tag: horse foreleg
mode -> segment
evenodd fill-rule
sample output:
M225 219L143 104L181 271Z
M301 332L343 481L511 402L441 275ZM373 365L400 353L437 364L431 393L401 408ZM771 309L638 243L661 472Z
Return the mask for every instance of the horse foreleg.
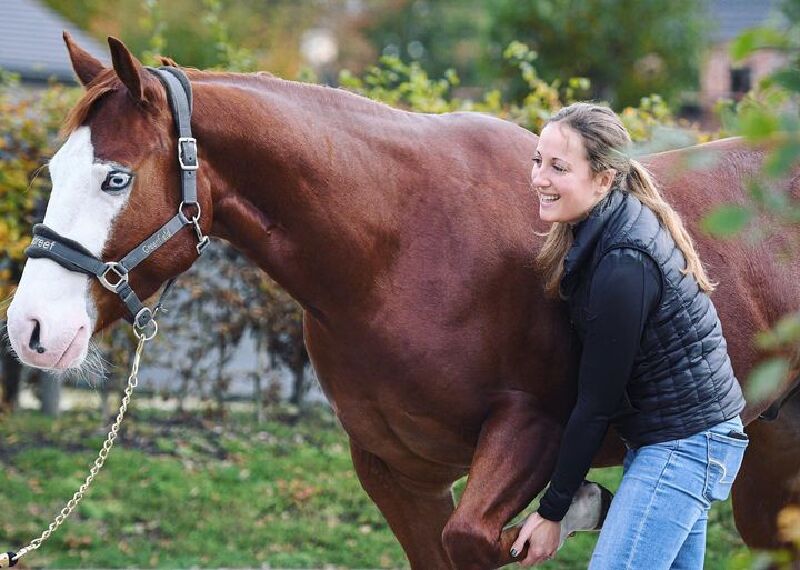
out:
M452 570L441 543L442 529L453 511L454 505L449 483L439 484L425 484L413 482L391 470L379 457L362 449L351 440L350 445L354 466L362 486L381 511L408 557L412 570Z
M444 529L443 540L445 548L454 567L460 570L484 570L498 567L512 562L509 550L518 533L518 528L502 529L505 524L525 507L545 486L553 469L558 450L562 428L558 423L537 412L537 404L527 393L515 392L501 395L483 426L470 471L466 488L457 508Z
M751 441L745 454L741 469L733 487L733 508L736 525L746 545L755 548L772 549L789 546L790 542L781 537L778 522L779 513L788 507L800 508L800 395L796 395L787 401L774 421L755 420L746 428Z

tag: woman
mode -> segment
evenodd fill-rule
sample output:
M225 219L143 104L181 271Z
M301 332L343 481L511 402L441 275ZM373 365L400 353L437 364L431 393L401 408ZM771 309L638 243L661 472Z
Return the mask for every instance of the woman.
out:
M572 323L582 344L577 401L564 431L554 474L537 511L526 520L511 551L515 558L527 543L530 548L522 566L534 565L553 556L558 546L560 523L611 424L627 444L623 478L604 523L590 569L697 569L703 566L707 518L711 502L727 499L748 442L739 415L745 404L738 381L733 373L716 311L708 296L715 286L705 272L690 237L675 211L665 202L645 168L627 155L631 139L616 115L608 108L580 102L559 111L542 130L533 162L532 185L539 197L541 219L553 223L537 260L546 280L546 291L568 301Z

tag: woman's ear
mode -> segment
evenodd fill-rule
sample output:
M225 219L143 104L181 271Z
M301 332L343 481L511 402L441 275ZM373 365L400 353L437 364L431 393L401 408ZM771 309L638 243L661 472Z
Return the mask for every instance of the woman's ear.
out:
M599 194L606 194L611 188L615 179L617 172L615 169L609 168L595 174L594 180L596 184L596 189Z

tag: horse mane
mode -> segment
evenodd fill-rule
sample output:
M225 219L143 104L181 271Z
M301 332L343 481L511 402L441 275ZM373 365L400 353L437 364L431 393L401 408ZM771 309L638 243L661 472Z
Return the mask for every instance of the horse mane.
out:
M187 74L191 80L227 80L234 83L253 82L267 90L278 90L297 93L302 92L310 95L313 101L321 107L335 106L343 109L375 115L404 113L388 105L340 88L288 80L277 77L268 72L241 73L201 70L179 66L169 58L161 58L161 63L166 66L181 67ZM87 121L94 105L110 93L126 88L113 69L104 69L88 86L84 94L74 107L68 113L60 132L61 137L66 138ZM154 78L145 81L158 81ZM165 99L158 103L167 103Z
M296 94L300 93L309 95L309 103L315 103L322 107L327 108L334 106L344 110L369 113L373 115L406 113L405 111L392 107L382 102L373 100L342 88L290 80L278 77L269 72L261 71L245 73L239 72L200 70L193 68L180 67L186 72L190 80L205 81L212 81L216 80L229 81L235 84L253 83L267 91L288 93L293 100Z

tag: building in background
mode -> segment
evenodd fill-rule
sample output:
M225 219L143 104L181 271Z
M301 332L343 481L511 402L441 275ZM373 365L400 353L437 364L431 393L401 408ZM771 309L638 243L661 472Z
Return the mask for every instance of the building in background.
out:
M0 69L19 75L22 86L33 88L46 85L50 79L64 83L75 83L76 81L62 37L63 30L68 31L80 46L102 61L108 62L108 49L90 37L70 22L37 0L1 0L0 5Z
M711 29L711 44L707 55L704 59L700 70L698 102L702 116L711 117L716 102L721 98L738 100L764 77L787 63L787 56L775 49L762 49L740 62L734 62L730 55L730 48L733 40L748 28L775 22L781 23L781 17L778 0L712 0L709 5L711 20L715 27Z

